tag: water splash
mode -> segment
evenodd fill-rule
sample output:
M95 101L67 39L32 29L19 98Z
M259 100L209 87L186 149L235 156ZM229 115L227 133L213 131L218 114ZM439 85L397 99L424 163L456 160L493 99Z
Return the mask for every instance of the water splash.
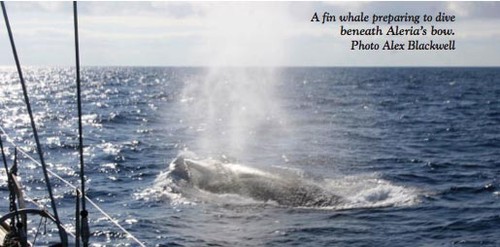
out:
M202 75L188 79L182 92L183 111L186 118L181 120L191 129L197 140L194 144L189 145L189 148L199 154L207 157L224 155L234 157L240 160L256 156L255 147L270 141L263 137L270 134L282 136L281 130L285 129L286 116L280 106L280 96L275 88L281 79L275 66L281 66L287 61L287 43L289 34L284 32L283 26L289 26L289 13L285 10L287 6L265 3L253 5L234 3L223 4L212 3L198 6L204 19L207 31L202 34L203 45L197 52L202 55L199 59L208 66ZM267 17L273 15L273 21L269 21Z
M215 68L209 70L203 76L187 81L182 94L182 107L186 117L185 122L197 137L192 149L201 155L206 155L207 157L224 155L243 159L247 156L256 155L249 150L266 142L264 138L274 131L275 134L284 136L286 116L280 107L280 101L275 91L278 74L274 69L262 68Z
M248 205L265 204L289 207L332 209L343 209L396 206L409 206L418 202L419 194L416 189L395 185L374 175L368 175L350 176L342 178L314 178L299 170L284 169L280 167L274 167L268 170L262 170L240 164L226 163L211 159L199 160L191 159L181 155L170 164L168 170L160 174L156 180L154 186L137 195L138 198L146 200L166 200L174 204L186 204L204 202L228 205Z

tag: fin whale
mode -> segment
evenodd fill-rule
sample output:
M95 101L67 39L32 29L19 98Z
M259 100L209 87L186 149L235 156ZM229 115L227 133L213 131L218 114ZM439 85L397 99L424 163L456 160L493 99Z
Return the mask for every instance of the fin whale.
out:
M182 195L184 189L197 189L216 194L234 194L251 198L255 200L267 202L274 202L282 206L303 207L322 207L338 205L342 201L341 197L321 187L319 183L295 174L287 174L273 173L238 164L224 163L213 160L204 160L200 161L180 156L170 163L169 170L165 175L176 185L177 189L168 188Z

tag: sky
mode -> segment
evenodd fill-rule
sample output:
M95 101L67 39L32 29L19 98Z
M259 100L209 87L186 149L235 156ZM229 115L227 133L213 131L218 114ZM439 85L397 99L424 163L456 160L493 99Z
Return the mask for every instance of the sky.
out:
M500 2L254 2L116 2L79 2L79 11L81 62L83 66L500 66ZM74 44L72 2L6 2L7 9L22 65L49 66L72 66L74 62ZM310 21L315 12L322 18L324 11L337 16L349 13L357 14L361 12L370 15L402 14L419 15L428 14L434 16L440 12L457 16L454 23L403 23L400 27L407 28L424 26L429 29L432 24L439 28L452 29L456 34L452 36L359 36L340 36L340 25L351 28L372 28L371 24L333 22L323 24ZM383 44L387 39L405 43L409 39L418 39L425 42L432 40L438 43L445 43L451 40L456 40L456 51L354 51L350 49L353 39ZM3 18L0 22L0 66L13 66L14 62ZM379 24L385 29L389 25Z

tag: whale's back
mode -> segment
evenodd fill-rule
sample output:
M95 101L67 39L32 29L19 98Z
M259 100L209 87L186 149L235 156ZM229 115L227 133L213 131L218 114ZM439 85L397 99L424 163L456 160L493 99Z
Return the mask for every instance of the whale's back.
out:
M239 164L233 164L217 162L213 160L200 161L178 157L170 165L170 175L174 181L182 180L186 184L180 186L191 186L201 190L215 194L234 194L245 197L251 198L258 201L269 202L273 202L284 206L305 207L328 206L336 205L341 201L340 197L324 189L312 180L306 179L296 174L285 173L281 174L272 173Z

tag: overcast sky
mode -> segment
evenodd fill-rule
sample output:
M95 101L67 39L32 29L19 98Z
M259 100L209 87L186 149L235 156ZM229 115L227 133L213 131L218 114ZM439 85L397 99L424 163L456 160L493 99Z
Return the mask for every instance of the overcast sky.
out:
M236 2L79 2L81 61L83 65L154 66L374 66L500 66L500 2ZM435 37L425 36L418 39L444 42L455 38L457 51L422 52L350 51L350 42L361 37L343 37L339 35L339 23L321 24L309 22L314 13L321 15L325 12L336 15L345 14L350 11L354 13L401 14L436 14L440 12L456 15L457 22L449 24L433 24L443 28L453 28L456 34L452 37ZM55 65L70 66L74 64L72 2L6 2L7 7L22 65ZM0 65L14 65L6 30L2 19L0 31ZM382 36L365 38L366 41L381 42L386 39L404 40L408 38ZM411 24L417 27L429 24Z

